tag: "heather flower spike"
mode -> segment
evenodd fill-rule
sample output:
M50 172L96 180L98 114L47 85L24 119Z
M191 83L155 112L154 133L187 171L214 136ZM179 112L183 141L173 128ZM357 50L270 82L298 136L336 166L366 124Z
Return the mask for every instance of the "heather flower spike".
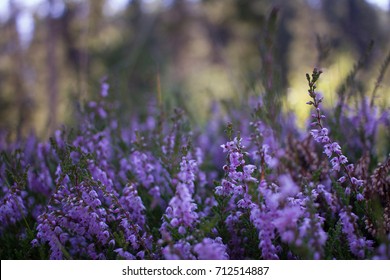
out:
M180 163L180 172L177 174L178 180L175 194L170 201L163 218L163 223L160 229L163 238L169 240L171 237L171 228L175 228L182 235L184 235L190 231L191 231L197 222L198 217L198 213L196 212L197 206L194 202L193 198L194 190L194 182L198 172L198 168L195 160L189 159L186 157L182 157L182 161Z
M321 105L323 98L316 90L321 71L315 69L311 75L307 75L310 100L306 103L312 107L308 133L296 127L292 117L281 112L275 120L270 121L264 96L252 98L247 106L251 114L232 105L224 118L213 110L213 117L205 130L189 130L182 111L177 109L170 119L151 103L149 115L133 116L127 124L115 118L114 103L108 102L109 86L104 79L97 100L89 100L76 128L69 131L65 128L55 131L49 141L41 141L34 135L24 140L8 141L0 127L0 258L99 259L153 260L162 259L208 260L215 259L390 259L390 157L379 153L379 134L387 132L390 125L389 112L367 103L367 99L355 95L356 109L346 98L338 127L326 126L324 109ZM222 126L230 121L225 135ZM335 141L334 135L340 135L341 140Z
M250 198L248 194L248 183L253 182L258 182L258 180L252 176L253 172L256 170L256 166L251 164L246 164L244 157L247 154L244 150L245 147L242 144L242 139L239 137L235 137L233 141L230 141L225 144L221 145L222 151L227 153L227 164L223 168L226 175L224 179L222 180L221 185L216 187L215 191L217 195L230 196L234 199L238 197L243 197L239 202L239 206L246 208L250 207L251 203Z
M342 171L345 174L336 179L340 183L344 183L347 179L354 191L358 193L362 190L364 182L363 180L356 179L352 174L353 165L345 165L348 163L348 159L342 152L340 145L329 137L329 130L324 126L322 120L326 117L321 112L320 104L323 99L316 91L316 84L322 72L322 71L315 68L313 71L312 75L306 74L309 87L308 94L313 99L306 104L315 107L314 113L310 116L313 118L312 124L315 128L311 129L310 133L315 141L323 146L323 151L330 159L331 166L333 171L338 172ZM358 200L362 200L361 194L358 194Z

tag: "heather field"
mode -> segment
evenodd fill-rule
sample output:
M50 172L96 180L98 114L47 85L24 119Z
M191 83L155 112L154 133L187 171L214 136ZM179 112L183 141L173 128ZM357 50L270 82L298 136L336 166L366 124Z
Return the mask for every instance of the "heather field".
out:
M219 0L134 0L115 10L112 1L39 0L40 4L29 9L24 6L28 1L8 1L10 10L6 19L0 5L0 198L0 260L326 260L390 260L390 58L389 47L390 13L363 0L286 1ZM33 30L21 32L20 16L29 19Z
M383 141L386 154L379 154L376 148L381 136L388 140L390 121L388 108L380 109L373 100L358 98L354 104L340 100L336 109L327 111L322 108L323 97L317 90L317 83L322 71L315 68L312 73L306 75L308 86L307 99L301 101L312 108L306 129L297 129L290 117L280 112L270 115L261 98L250 100L249 105L230 112L223 119L216 105L204 131L190 126L184 112L178 108L171 114L164 113L156 106L144 120L133 119L126 125L120 125L111 117L114 106L105 100L109 93L109 84L102 82L99 100L89 101L77 127L58 129L49 141L40 141L32 135L23 141L10 143L1 142L1 197L0 216L1 244L0 255L2 259L265 259L390 259L390 174L389 141Z

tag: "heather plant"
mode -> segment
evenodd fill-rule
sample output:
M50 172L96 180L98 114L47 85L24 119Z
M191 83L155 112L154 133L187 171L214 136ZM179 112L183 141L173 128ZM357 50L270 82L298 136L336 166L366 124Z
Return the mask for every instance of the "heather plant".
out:
M390 235L390 158L378 150L379 130L390 128L389 111L362 97L355 107L344 95L339 130L331 120L334 116L329 108L322 108L323 98L316 88L322 71L316 69L308 76L308 103L312 108L308 130L299 129L292 120L291 115L281 112L270 122L262 97L251 98L245 109L228 107L229 114L224 116L220 107L215 103L211 111L213 117L203 130L197 127L192 128L183 110L176 108L170 116L160 106L151 106L149 116L133 116L126 125L115 118L116 104L108 101L109 85L103 80L100 93L95 101L88 102L80 115L79 125L71 129L64 127L56 132L48 141L39 140L33 135L23 141L1 142L0 188L0 256L4 259L296 259L389 259ZM338 137L344 132L348 134L348 138Z

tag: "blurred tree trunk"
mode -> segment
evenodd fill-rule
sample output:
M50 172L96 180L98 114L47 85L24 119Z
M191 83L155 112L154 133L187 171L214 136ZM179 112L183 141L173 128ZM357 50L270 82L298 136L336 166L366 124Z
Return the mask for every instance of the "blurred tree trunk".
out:
M57 29L56 20L49 14L46 19L46 25L47 29L46 36L46 47L47 45L46 61L48 74L47 83L47 91L49 98L49 105L48 126L48 130L47 132L49 136L56 128L57 124L58 95L58 71L56 50L57 48ZM49 0L50 10L52 9L53 5L53 0Z
M75 79L77 82L76 91L74 95L79 97L79 104L83 109L82 104L87 98L87 91L88 65L89 60L87 51L89 34L88 33L88 17L78 18L89 5L89 1L84 1L79 3L73 2L65 2L65 10L60 20L61 22L61 33L65 50L65 56L69 64L70 69L75 73Z
M12 90L12 93L15 98L13 103L14 103L17 110L16 115L16 135L17 139L22 139L24 131L28 126L29 121L31 116L31 103L27 95L26 91L23 77L24 69L24 57L20 39L17 29L16 22L19 12L16 6L14 6L11 0L11 14L8 25L10 37L10 44L13 46L10 49L13 65L13 66L10 70L10 74Z
M187 1L181 0L175 0L172 5L172 7L169 12L171 28L170 28L172 33L169 35L174 64L175 66L175 76L178 81L182 81L186 75L186 71L188 71L185 66L186 52L187 47L190 40L190 35L188 32L190 26L191 16L190 12L187 6L188 5Z

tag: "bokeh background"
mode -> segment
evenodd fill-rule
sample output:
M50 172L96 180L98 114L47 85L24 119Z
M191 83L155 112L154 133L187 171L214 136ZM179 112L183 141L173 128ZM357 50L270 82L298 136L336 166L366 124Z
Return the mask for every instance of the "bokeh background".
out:
M100 82L104 79L110 84L110 99L117 104L116 112L118 120L125 121L135 115L144 116L152 106L162 106L166 111L178 106L185 109L191 120L199 125L207 124L209 108L216 102L240 104L247 101L249 96L260 96L270 101L265 104L296 113L298 125L303 126L308 113L305 73L311 73L313 67L321 67L324 72L319 88L326 97L326 106L334 106L335 94L348 84L348 90L361 94L371 94L376 84L381 67L386 66L390 45L390 1L336 0L153 0L0 0L0 129L11 140L35 133L44 139L62 124L71 125L77 122L77 114L83 110L84 102L99 95ZM390 73L386 70L376 93L380 106L389 106ZM348 74L356 70L353 83L348 82Z

